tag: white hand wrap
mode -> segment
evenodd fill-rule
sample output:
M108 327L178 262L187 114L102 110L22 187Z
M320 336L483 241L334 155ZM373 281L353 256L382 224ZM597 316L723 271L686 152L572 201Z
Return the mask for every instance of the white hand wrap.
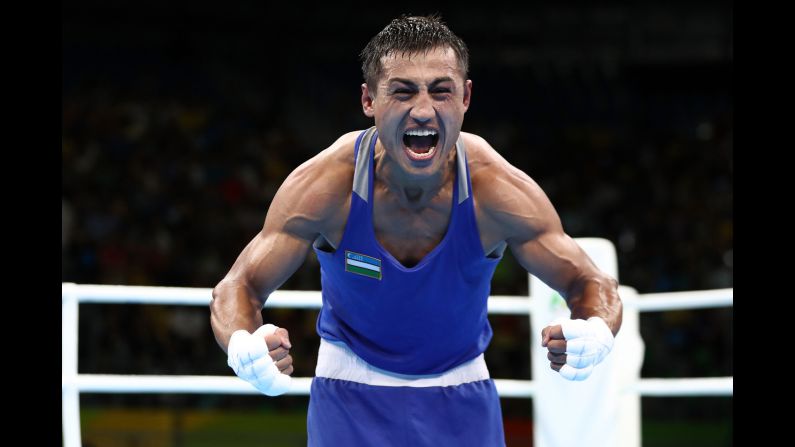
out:
M587 320L575 320L567 319L561 322L563 334L566 340L566 351L567 361L559 371L562 377L568 380L579 381L583 380L590 376L594 366L601 362L612 349L614 341L614 336L604 320L599 317L592 317Z
M238 377L250 383L261 392L269 396L281 395L290 389L291 383L291 376L281 373L270 356L264 337L273 334L278 328L270 323L260 327L252 334L245 330L238 330L232 334L228 347L228 364Z

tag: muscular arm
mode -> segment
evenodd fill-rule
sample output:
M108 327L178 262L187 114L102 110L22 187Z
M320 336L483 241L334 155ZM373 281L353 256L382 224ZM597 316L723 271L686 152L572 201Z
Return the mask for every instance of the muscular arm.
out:
M252 332L263 324L261 310L268 296L288 279L304 261L312 243L318 236L325 235L335 224L335 219L347 194L337 186L344 184L338 180L340 170L332 159L331 148L304 164L291 173L276 193L269 209L262 229L245 247L227 274L213 290L213 299L210 304L212 328L217 342L226 352L231 335L240 328Z
M237 329L244 329L252 333L263 324L261 310L268 296L282 284L304 261L312 240L306 235L293 233L275 223L270 229L266 218L266 223L262 231L248 244L223 280L213 290L213 299L210 306L211 312L211 325L219 345L226 351L230 337Z
M481 190L479 205L483 211L485 229L500 235L499 240L505 240L519 263L530 273L536 276L562 295L570 308L573 319L587 319L593 316L600 316L616 336L622 321L622 305L617 290L617 281L597 268L589 257L563 229L559 218L548 198L537 184L523 172L503 162L498 162L490 168L492 180L490 186Z
M601 317L607 324L614 336L618 333L622 322L623 307L617 291L618 284L616 280L598 269L587 255L576 243L573 239L563 232L559 220L542 231L536 237L526 238L518 237L509 239L509 245L518 262L529 272L539 278L562 295L570 308L572 319L587 319L593 316Z

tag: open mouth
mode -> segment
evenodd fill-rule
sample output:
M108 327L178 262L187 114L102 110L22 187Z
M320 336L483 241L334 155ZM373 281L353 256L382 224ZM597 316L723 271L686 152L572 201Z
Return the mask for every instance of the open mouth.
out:
M403 142L407 153L410 158L416 160L426 160L432 158L439 139L439 135L437 131L433 129L410 129L405 132L403 136Z

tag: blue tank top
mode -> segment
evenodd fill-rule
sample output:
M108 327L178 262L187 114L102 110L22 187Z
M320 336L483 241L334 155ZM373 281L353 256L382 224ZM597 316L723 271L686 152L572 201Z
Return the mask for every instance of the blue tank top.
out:
M339 247L332 252L313 244L321 267L322 306L317 322L317 333L326 340L343 342L358 356L375 367L402 374L434 374L443 372L476 357L486 349L492 337L492 330L487 318L487 304L493 272L502 257L492 258L484 255L476 222L468 168L461 138L457 142L456 178L453 189L453 204L447 231L440 243L417 264L410 268L404 266L387 251L377 240L372 219L373 203L374 150L377 138L377 131L373 127L359 134L354 148L355 168L350 211Z

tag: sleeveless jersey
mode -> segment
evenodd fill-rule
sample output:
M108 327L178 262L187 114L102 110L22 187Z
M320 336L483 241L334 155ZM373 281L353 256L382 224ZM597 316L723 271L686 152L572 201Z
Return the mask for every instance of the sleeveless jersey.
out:
M452 198L453 204L447 230L441 242L413 267L405 267L377 241L373 223L374 150L378 134L374 126L358 135L354 150L355 168L350 210L339 247L332 251L313 244L321 269L322 299L323 303L317 322L317 333L325 339L344 343L356 354L369 364L391 372L416 375L441 373L474 358L484 352L493 335L487 317L487 304L492 276L501 257L487 257L483 251L475 216L469 171L461 138L457 141L456 170Z

